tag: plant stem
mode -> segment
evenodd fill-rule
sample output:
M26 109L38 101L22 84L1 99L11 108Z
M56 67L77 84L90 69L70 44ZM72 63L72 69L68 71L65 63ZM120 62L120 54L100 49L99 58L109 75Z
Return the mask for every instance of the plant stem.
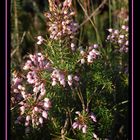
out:
M86 110L84 101L80 88L77 88L77 92L76 92L82 104L83 110L85 111Z
M112 21L111 10L111 1L109 0L109 28L111 28L112 24L111 26Z
M14 33L15 35L15 45L17 49L17 54L19 62L21 62L21 59L19 51L19 36L18 29L19 31L18 26L18 22L17 9L17 5L16 0L14 0L14 21L15 27L14 25L15 29L14 27L15 31Z
M102 44L98 30L95 25L95 24L88 15L88 14L79 0L78 1L79 3L86 16L90 21L96 33L96 37L98 42L100 45L101 47L102 45Z

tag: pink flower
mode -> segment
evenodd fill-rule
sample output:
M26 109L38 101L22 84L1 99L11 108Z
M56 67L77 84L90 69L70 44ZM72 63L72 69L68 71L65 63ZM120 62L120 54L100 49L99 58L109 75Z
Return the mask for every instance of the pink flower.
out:
M71 86L72 86L72 81L68 81L68 85Z
M124 31L127 27L124 25L122 25L121 29L122 28Z
M18 77L14 77L12 80L14 83L14 85L18 84L23 81L22 80L22 79Z
M34 111L38 112L36 111L38 111L38 107L34 107Z
M111 28L107 30L110 32L112 32L114 30Z
M119 30L114 30L114 34L118 35L119 34Z
M50 102L49 98L44 98L44 101L48 103Z
M93 132L93 136L96 140L98 138L96 134L94 133Z
M55 86L57 84L56 80L53 80L52 82L52 86Z
M44 101L44 106L47 110L48 109L51 107L51 103L49 99L47 98L45 98Z
M40 95L43 96L46 94L46 90L45 89L41 89Z
M129 45L129 41L126 41L125 45L128 46Z
M63 85L64 88L66 84L65 79L61 79L63 80L60 80L60 84Z
M30 69L32 66L32 62L29 60L28 59L23 68L25 70L26 70Z
M21 115L23 115L25 111L25 106L22 106L20 107Z
M76 129L78 127L78 123L76 122L75 121L72 125L73 129Z
M87 132L87 125L84 125L82 128L82 132L85 133Z
M29 126L29 121L26 121L25 124L25 126Z
M85 59L83 59L85 58L81 59L81 64L84 64L85 63Z
M30 120L30 116L28 114L26 117L26 121L29 121Z
M83 57L85 54L86 53L82 50L80 50L80 53Z
M71 48L73 52L75 49L75 44L73 43L71 43Z
M63 4L63 7L70 7L72 3L72 0L65 0Z
M72 75L68 75L68 81L72 81Z
M92 52L97 55L101 55L100 54L97 50L93 49L92 48Z
M33 89L34 94L35 93L38 93L40 89L40 87L35 86Z
M76 111L75 114L78 114L80 117L81 113L78 111Z
M46 111L44 111L43 110L42 115L46 120L48 116L48 115Z
M37 38L38 40L37 44L40 45L41 45L44 40L42 36L38 36Z
M73 78L74 80L78 82L80 80L78 76L75 75Z
M87 62L92 63L93 61L93 56L89 55L87 57Z
M123 35L119 35L119 36L122 40L125 36Z
M21 90L22 90L22 85L18 85L18 89Z
M83 125L79 123L78 125L78 129L81 130L82 126Z
M84 114L78 111L77 111L75 112L78 116L74 119L75 121L72 125L73 129L78 129L82 131L83 133L87 133L87 127L88 129L87 122L90 117L95 123L96 121L96 119L93 113L92 112L90 116L87 111L87 114L84 113Z
M14 93L19 93L18 89L14 89Z
M91 114L89 117L95 122L97 122L95 115L92 113Z
M98 44L94 44L94 47L95 49L99 47Z
M43 124L43 118L41 116L39 119L40 124Z

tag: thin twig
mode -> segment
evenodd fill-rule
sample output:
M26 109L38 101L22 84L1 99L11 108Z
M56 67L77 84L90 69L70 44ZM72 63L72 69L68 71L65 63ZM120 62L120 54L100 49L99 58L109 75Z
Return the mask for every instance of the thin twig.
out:
M97 39L98 40L98 44L99 42L102 47L102 43L97 29L95 25L89 16L87 12L79 0L78 1L79 3L84 12L87 17L87 19L88 17L95 30ZM80 27L81 27L81 26L80 25Z
M81 23L79 28L85 24L87 22L94 16L96 15L101 7L105 5L104 4L108 1L106 0L105 0L97 7L99 8L96 8L94 12L89 16L88 16L86 20Z
M20 46L20 43L21 45L23 41L26 34L26 32L24 31L19 45L12 51L11 56L12 58L13 56L16 52L16 50L17 52Z

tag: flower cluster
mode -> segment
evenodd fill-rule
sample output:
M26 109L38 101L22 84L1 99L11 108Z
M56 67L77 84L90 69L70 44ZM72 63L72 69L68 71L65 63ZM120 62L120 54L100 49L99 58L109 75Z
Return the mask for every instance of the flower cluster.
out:
M89 64L94 62L94 61L97 57L98 56L100 55L99 51L95 50L98 48L98 45L96 44L93 45L88 48L88 51L84 51L81 47L80 49L80 53L82 57L80 61L82 65L83 64L86 62L89 63Z
M71 50L74 51L76 50L76 45L73 43L71 43L70 46Z
M60 85L63 85L61 86L65 87L67 82L69 86L72 86L73 83L78 83L79 81L79 77L76 75L73 76L72 74L67 76L67 80L66 78L66 74L63 72L57 69L53 70L53 71L51 75L52 81L52 86L55 86L59 81Z
M16 123L22 123L25 118L25 122L26 130L24 131L29 131L29 126L32 125L33 127L41 125L43 125L43 120L48 118L48 112L51 106L51 103L49 99L43 96L47 95L46 94L45 84L39 75L40 72L42 72L42 70L46 70L50 71L51 69L51 65L48 59L44 59L46 58L40 53L36 53L38 54L32 55L30 53L29 58L30 58L25 64L23 68L24 70L28 70L28 72L26 76L22 78L21 78L14 74L13 77L12 81L11 92L16 94L11 94L13 95L17 94L16 98L12 98L16 101L17 101L20 111L20 115L15 122ZM26 81L26 84L22 85L22 83L25 83ZM26 88L23 86L25 86L29 86ZM32 91L30 87L31 85L32 89Z
M87 127L88 129L87 123L88 119L92 120L93 122L97 122L95 115L93 113L89 114L82 114L78 111L74 112L79 116L75 118L75 121L72 125L73 129L77 129L82 130L83 133L87 133Z
M76 75L71 75L73 74L67 76L67 81L69 86L72 86L73 83L77 84L79 81L80 80L78 76Z
M56 69L54 70L53 71L51 75L52 81L52 86L54 86L58 83L57 82L61 83L59 84L62 85L64 88L66 84L65 77L64 73L60 72L60 70Z
M37 38L38 40L37 44L40 45L43 43L44 39L42 36L38 36Z
M11 107L12 107L22 100L23 98L21 94L22 93L24 93L25 89L22 84L23 78L19 77L18 77L16 73L13 73L12 77L13 75L13 77L11 81Z
M107 40L110 41L110 42L115 44L119 46L120 47L119 51L122 52L128 52L129 41L128 40L128 30L129 30L128 26L124 25L122 25L121 30L113 29L112 28L108 29L109 33L111 33L107 36Z
M43 118L46 119L48 118L48 110L50 109L51 105L51 103L49 99L47 98L42 99L38 99L38 95L37 94L28 92L27 90L21 83L24 79L17 76L18 75L13 75L11 90L12 102L17 103L16 105L18 105L20 110L20 115L15 122L17 124L23 123L24 118L25 120L25 126L28 127L29 127L30 124L32 124L32 126L38 126L40 123L42 126L43 122ZM44 88L45 91L45 89L46 88L42 87L41 90ZM29 128L25 129L28 130L29 130ZM41 86L43 86L42 83ZM14 103L13 107L15 105Z
M22 120L25 119L25 127L28 127L32 125L34 127L41 125L43 125L43 120L46 119L44 120L48 119L48 110L50 109L51 105L51 103L49 99L48 98L44 98L44 100L41 100L37 102L33 100L32 96L31 94L27 94L26 98L27 99L19 103L20 107L20 115L15 122L16 123L20 123L18 124L22 123Z
M33 85L33 91L36 95L37 94L40 92L39 96L40 94L39 98L42 98L45 94L46 93L45 86L44 82L42 82L43 80L42 81L40 75L39 77L39 72L43 71L41 70L46 70L50 71L51 69L51 62L50 64L49 60L45 59L45 57L40 53L33 55L30 54L29 56L30 60L27 60L27 61L24 66L23 69L25 70L29 70L29 73L28 71L26 78L27 76L27 81L28 83Z
M48 26L49 26L50 38L56 40L62 40L62 38L67 37L72 38L70 39L74 38L74 37L77 32L78 28L78 24L73 19L74 14L75 16L75 12L71 9L72 1L73 0L65 0L62 5L60 2L56 1L49 1L50 7L49 5L50 9L50 12L45 13L45 15L49 21Z
M50 62L47 58L46 60L45 57L40 53L38 53L34 55L30 54L29 56L30 60L27 60L27 61L24 66L23 69L26 70L31 70L35 71L42 70L49 70L50 68L51 63Z

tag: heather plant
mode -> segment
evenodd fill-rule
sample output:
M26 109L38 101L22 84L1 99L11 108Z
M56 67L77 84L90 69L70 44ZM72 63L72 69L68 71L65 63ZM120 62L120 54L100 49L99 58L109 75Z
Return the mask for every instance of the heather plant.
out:
M15 140L18 139L32 139L36 140L40 139L55 140L68 140L117 139L128 139L128 133L127 123L128 113L128 63L128 54L129 40L128 17L122 22L121 26L115 27L111 26L106 29L108 31L104 40L101 40L99 32L97 29L95 20L88 16L90 9L85 9L86 5L83 1L77 1L79 5L85 13L85 18L89 20L94 28L95 32L97 38L92 42L84 40L86 31L82 36L82 26L86 23L79 24L77 16L79 11L73 6L75 1L69 0L59 1L61 0L48 0L48 10L44 12L44 19L47 29L45 34L40 32L35 38L35 45L38 49L26 54L21 64L21 71L15 70L12 66L11 81L11 99L10 103L11 117L11 138ZM103 1L99 7L102 7L107 1ZM88 1L89 6L93 1ZM109 9L112 3L109 1ZM115 0L113 1L112 6L113 8Z

